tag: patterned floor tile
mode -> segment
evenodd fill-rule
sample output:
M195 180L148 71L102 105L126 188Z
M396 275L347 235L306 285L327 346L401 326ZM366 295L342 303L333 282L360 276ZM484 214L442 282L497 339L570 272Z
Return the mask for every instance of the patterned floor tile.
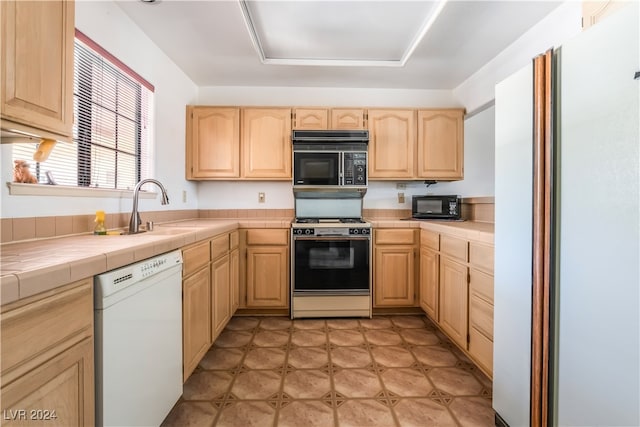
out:
M392 409L402 427L449 426L457 426L456 422L446 407L438 404L429 399L419 398L413 399L403 399Z
M306 426L397 426L493 426L494 411L491 407L492 382L461 351L424 316L377 316L371 319L290 319L286 317L233 317L183 387L183 396L163 422L163 427L186 426Z
M377 374L365 369L343 369L333 375L335 390L348 398L363 397L374 397L383 391Z
M342 427L351 427L374 426L384 427L396 425L391 409L381 404L377 400L361 399L356 400L346 400L337 410L338 424Z
M215 426L226 427L235 427L240 426L247 427L259 427L272 425L274 421L276 413L275 409L265 402L257 401L239 401L222 409Z
M334 410L326 405L321 401L295 401L280 410L277 422L277 427L330 427L335 425L335 421Z

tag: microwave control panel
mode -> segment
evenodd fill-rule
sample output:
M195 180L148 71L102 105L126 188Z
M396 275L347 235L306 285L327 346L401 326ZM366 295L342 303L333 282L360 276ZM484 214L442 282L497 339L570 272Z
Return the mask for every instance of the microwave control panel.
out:
M360 186L367 185L367 152L345 152L344 154L343 185L353 185Z

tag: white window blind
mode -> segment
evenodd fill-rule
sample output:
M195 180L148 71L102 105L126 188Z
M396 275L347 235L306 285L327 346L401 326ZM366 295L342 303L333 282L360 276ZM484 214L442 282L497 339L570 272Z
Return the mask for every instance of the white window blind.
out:
M31 160L37 144L16 144L13 148L13 160L20 159L27 160L31 171L38 179L38 183L49 183L45 172L50 171L56 184L62 185L116 189L131 189L142 179L149 177L150 173L153 120L153 87L129 68L81 33L76 30L74 70L74 117L73 136L74 144L57 143L46 162L38 163Z

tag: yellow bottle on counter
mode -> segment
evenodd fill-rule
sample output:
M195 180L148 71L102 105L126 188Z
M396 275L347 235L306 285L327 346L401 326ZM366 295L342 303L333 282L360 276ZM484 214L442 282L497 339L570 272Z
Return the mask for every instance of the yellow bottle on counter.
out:
M101 211L96 211L96 215L95 222L96 224L94 228L94 235L105 235L107 234L107 230L105 226L105 212L100 210Z

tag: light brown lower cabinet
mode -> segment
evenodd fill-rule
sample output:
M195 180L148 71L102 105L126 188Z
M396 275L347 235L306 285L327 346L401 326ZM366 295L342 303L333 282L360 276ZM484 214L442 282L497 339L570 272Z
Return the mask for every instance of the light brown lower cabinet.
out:
M264 229L249 229L245 231L244 239L246 252L246 257L244 261L244 280L242 285L244 298L244 308L253 309L285 309L289 308L290 229Z
M183 279L183 382L187 379L196 367L211 345L211 318L210 303L211 297L210 268L208 264L196 273L187 278Z
M417 238L418 229L375 229L374 234L373 285L373 307L413 307L416 302L416 293L415 280L416 276Z
M240 282L239 273L240 267L239 250L237 247L231 251L229 256L230 258L229 264L230 274L230 280L231 296L232 300L231 305L231 312L234 314L240 305Z
M422 247L420 257L420 305L430 318L437 322L439 318L439 257L438 253L428 248Z
M222 331L228 322L231 316L230 270L229 254L224 256L213 262L211 266L212 286L212 300L211 304L212 310L212 342L216 339Z
M440 259L440 286L439 309L439 325L457 344L466 349L467 343L468 303L467 270L466 266L443 256Z
M252 246L247 248L247 290L246 294L247 298L246 305L249 308L288 308L288 279L289 275L288 266L289 250L287 246Z
M420 261L420 305L427 315L491 378L493 369L493 245L466 240L458 237L421 229Z
M90 426L95 424L94 402L93 282L92 278L88 278L36 296L5 305L0 310L2 370L1 406L3 425L37 426L48 425L73 426Z
M232 231L183 248L183 381L187 380L209 348L225 327L237 308L238 282L239 267L238 256L238 231Z

